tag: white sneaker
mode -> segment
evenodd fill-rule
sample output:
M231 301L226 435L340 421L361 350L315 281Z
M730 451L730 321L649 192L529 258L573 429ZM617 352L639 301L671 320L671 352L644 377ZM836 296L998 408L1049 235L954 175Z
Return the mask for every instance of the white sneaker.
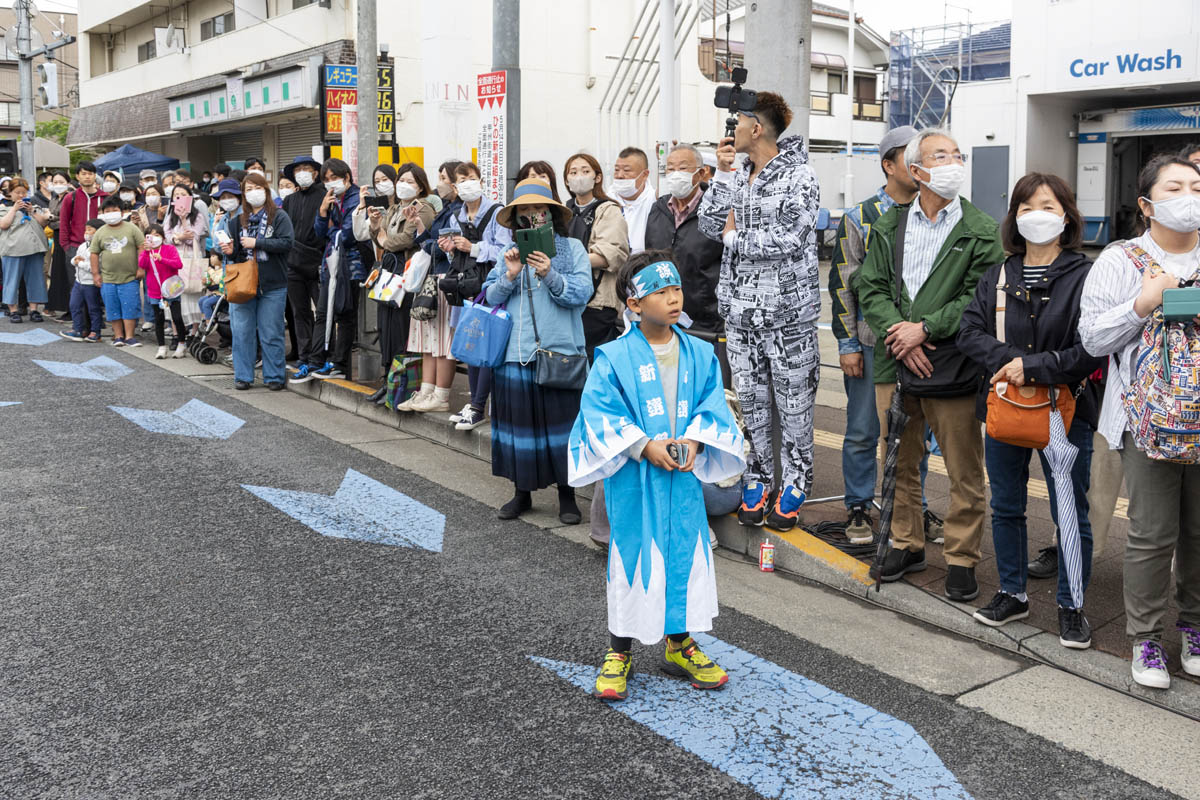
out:
M426 397L418 391L411 395L409 398L397 405L395 410L399 411L408 412L415 411L414 404Z
M1144 640L1134 643L1131 671L1134 681L1140 685L1151 688L1162 689L1168 689L1170 685L1170 677L1166 664L1166 655L1159 643L1149 640Z
M481 426L487 422L487 418L482 412L478 412L468 407L460 417L459 421L455 425L455 430L466 431L473 430Z
M167 358L168 350L165 345L160 345L157 350L155 357L155 359L163 359Z
M1184 671L1189 675L1200 676L1200 630L1186 626L1181 623L1177 623L1177 629L1181 632L1182 640L1182 650L1181 657Z
M435 394L428 395L422 395L412 402L410 409L416 412L443 412L449 410L449 400L438 400Z
M149 322L144 322L141 326L141 332L148 332L154 330L154 324Z
M471 414L471 406L468 402L460 411L450 416L449 421L453 423L459 423L467 416Z
M175 359L180 359L186 357L187 353L187 346L184 342L180 342L176 347L171 357Z

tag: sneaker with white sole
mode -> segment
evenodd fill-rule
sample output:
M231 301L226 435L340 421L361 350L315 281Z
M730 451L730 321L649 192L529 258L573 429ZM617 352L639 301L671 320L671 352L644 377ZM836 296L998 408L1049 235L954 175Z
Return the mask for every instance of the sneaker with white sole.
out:
M159 345L155 355L155 359L166 359L168 354L168 350L166 345Z
M849 510L846 528L846 537L850 544L869 544L873 542L874 533L872 527L872 521L866 508L862 506L853 506Z
M1180 632L1182 637L1181 648L1181 658L1184 671L1189 675L1200 676L1200 630L1182 623L1177 623L1177 628Z
M414 404L426 397L420 391L416 391L405 400L397 405L395 409L397 411L408 412L415 411Z
M326 362L323 367L313 372L313 377L324 380L327 379L342 379L346 377L345 372L341 369L337 367L331 362Z
M461 416L455 427L456 430L464 431L473 430L487 423L487 417L482 413L468 407Z
M186 357L187 353L187 344L181 341L176 347L171 357L174 359L180 359Z
M1166 654L1159 643L1151 640L1142 640L1134 644L1131 671L1133 679L1138 684L1149 688L1168 689L1170 685L1170 677L1166 664Z
M436 394L429 394L427 395L422 395L412 402L410 406L410 411L427 413L440 412L444 412L449 410L449 400L438 400Z
M289 379L289 383L296 384L305 383L311 381L314 377L314 373L311 367L307 364L302 364Z
M468 403L458 412L449 417L449 421L453 423L461 422L467 415L471 413L472 408L470 403Z

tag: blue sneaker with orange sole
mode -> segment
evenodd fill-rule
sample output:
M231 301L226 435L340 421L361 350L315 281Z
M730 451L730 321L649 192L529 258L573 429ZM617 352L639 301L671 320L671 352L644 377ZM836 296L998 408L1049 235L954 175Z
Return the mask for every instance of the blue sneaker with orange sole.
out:
M794 486L787 486L780 493L774 505L766 516L766 524L773 529L780 531L788 531L794 528L798 522L798 513L806 499L806 494Z
M739 524L746 526L762 526L764 523L768 498L766 486L758 482L749 482L744 486L742 496L742 503L737 512Z

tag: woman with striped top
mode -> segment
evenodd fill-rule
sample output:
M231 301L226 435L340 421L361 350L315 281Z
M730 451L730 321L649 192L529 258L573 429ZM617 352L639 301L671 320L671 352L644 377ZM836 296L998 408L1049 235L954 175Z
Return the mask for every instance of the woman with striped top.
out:
M1090 627L1081 607L1071 598L1069 574L1081 575L1084 591L1090 575L1092 543L1087 499L1093 438L1099 411L1094 391L1087 391L1085 379L1103 364L1084 350L1077 329L1080 316L1080 297L1091 263L1080 251L1084 223L1067 184L1055 174L1029 173L1015 184L1001 234L1008 258L990 269L978 283L975 296L962 316L958 347L991 375L989 383L980 385L975 416L986 422L986 396L995 384L1005 381L1012 386L1066 384L1077 396L1076 412L1066 438L1080 450L1070 473L1080 537L1080 563L1068 563L1061 551L1057 593L1061 645L1082 650L1090 646ZM975 620L994 627L1028 616L1026 500L1032 450L985 437L985 464L991 488L992 531L1001 588L988 604L974 613ZM1056 488L1044 450L1038 454L1051 496L1050 507L1057 526ZM998 285L1004 296L1004 315L997 317ZM998 331L997 320L1003 319L1003 329Z

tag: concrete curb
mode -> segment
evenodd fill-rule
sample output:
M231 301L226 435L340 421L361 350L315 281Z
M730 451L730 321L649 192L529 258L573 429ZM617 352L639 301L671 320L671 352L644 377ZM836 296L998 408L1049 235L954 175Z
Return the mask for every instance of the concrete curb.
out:
M736 515L709 519L720 546L757 562L760 544L769 540L775 544L775 566L781 571L812 581L949 632L1050 665L1166 709L1200 717L1200 685L1176 677L1168 692L1149 690L1132 683L1128 660L1093 649L1081 651L1064 648L1052 634L1018 621L997 629L980 624L972 618L973 606L957 603L904 581L884 585L879 592L874 591L868 565L804 531L779 532L768 528L749 528L738 525ZM289 384L290 390L332 406L489 462L491 449L490 424L471 431L455 431L446 414L398 413L366 401L372 390L344 380L315 380L302 384ZM585 489L579 494L591 497Z

